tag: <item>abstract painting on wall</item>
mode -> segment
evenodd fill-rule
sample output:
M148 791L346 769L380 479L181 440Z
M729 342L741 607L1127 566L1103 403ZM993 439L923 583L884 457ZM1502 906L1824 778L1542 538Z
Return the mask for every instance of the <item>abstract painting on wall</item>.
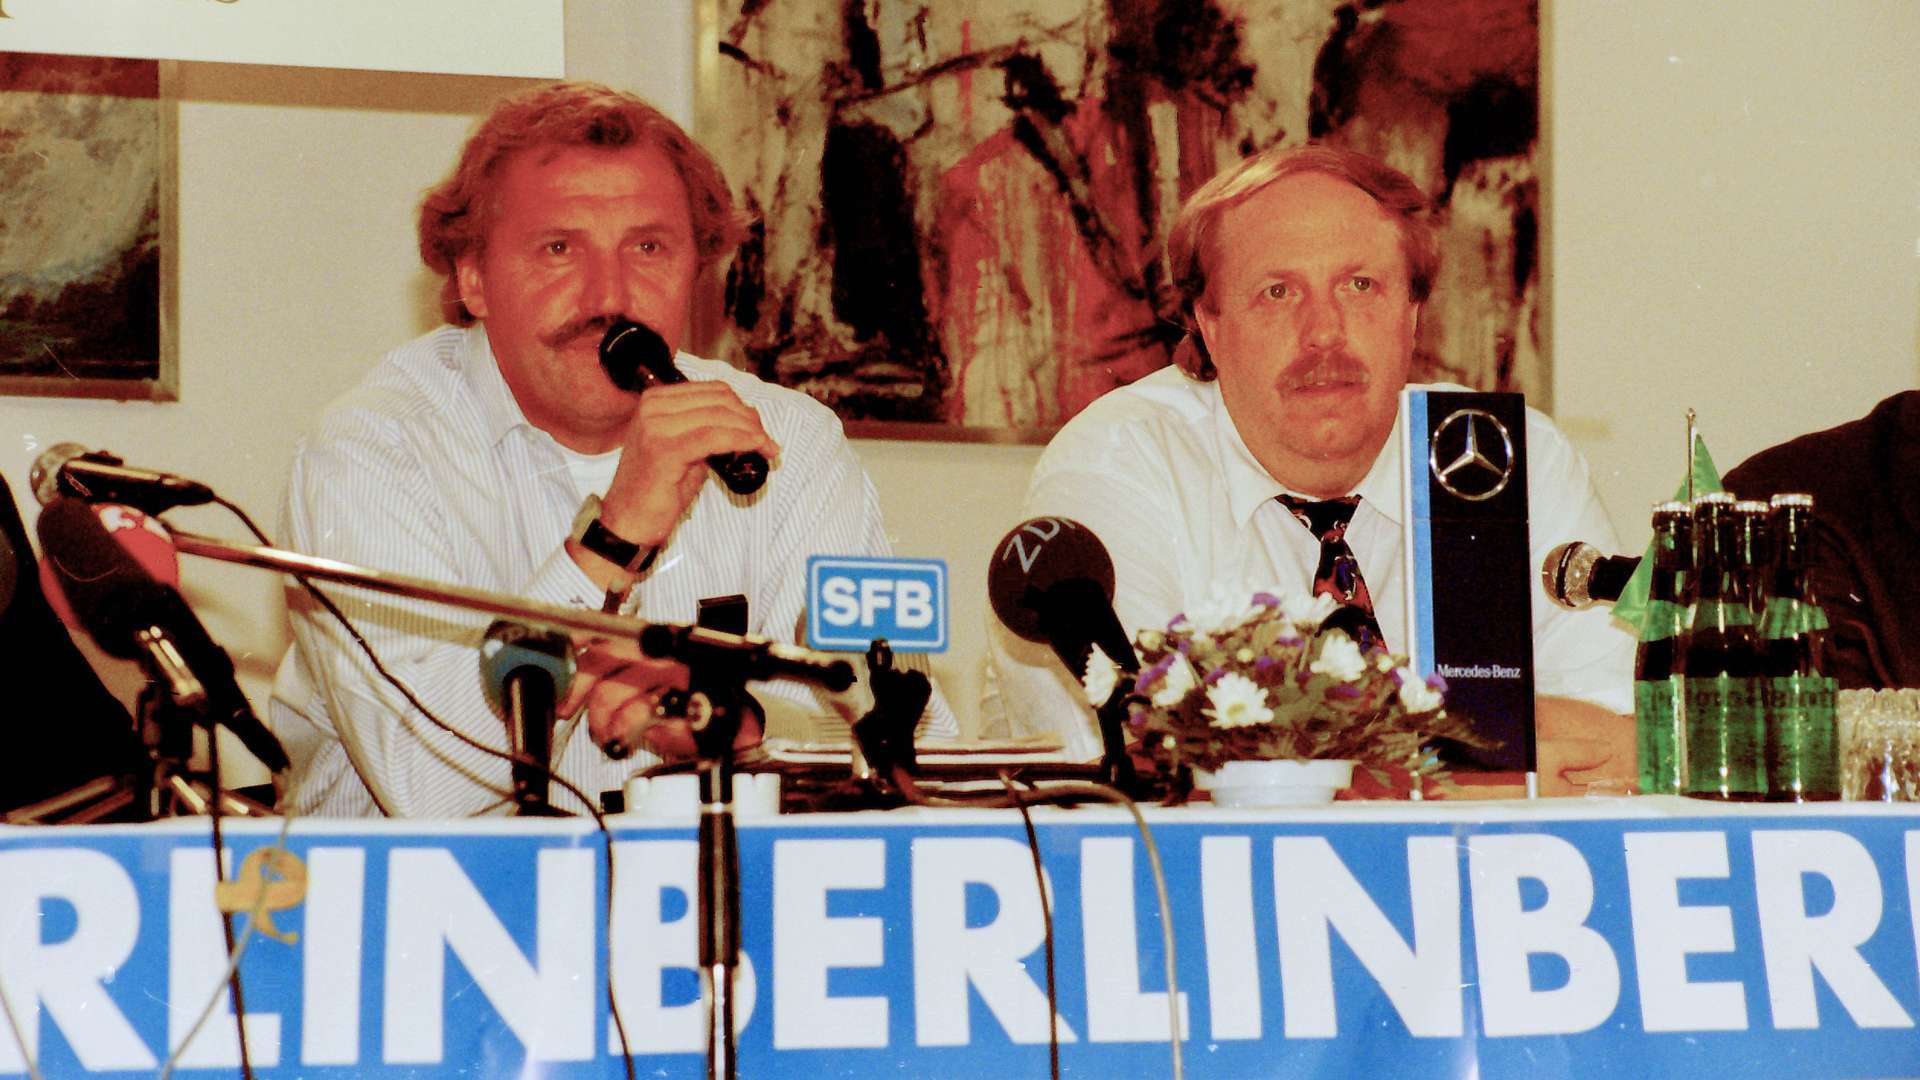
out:
M1217 171L1262 148L1324 140L1377 155L1413 176L1437 202L1443 270L1422 320L1416 376L1526 393L1542 404L1549 385L1541 327L1538 12L1531 0L703 0L698 131L760 222L729 268L720 310L703 314L696 336L706 350L833 405L857 436L1040 440L1098 395L1165 365L1182 333L1157 255L1179 202Z
M153 61L0 52L0 393L170 400L176 396L177 368L172 335L174 144L172 107L161 89L162 63Z

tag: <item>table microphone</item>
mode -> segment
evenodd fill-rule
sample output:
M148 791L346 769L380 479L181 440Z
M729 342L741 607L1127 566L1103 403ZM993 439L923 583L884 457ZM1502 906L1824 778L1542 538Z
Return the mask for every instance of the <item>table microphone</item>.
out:
M166 683L177 704L203 710L208 722L227 726L259 761L275 773L286 769L290 761L276 738L257 718L238 686L231 657L214 642L178 590L178 557L170 535L159 521L129 507L112 504L92 505L70 497L56 497L42 511L36 526L42 550L41 577L50 604L65 623L85 631L109 656L143 660L153 677Z
M153 515L180 506L202 505L216 498L209 486L177 475L125 465L121 458L104 451L93 451L73 442L55 444L37 456L30 469L29 481L37 501L45 507L58 495L69 495L91 502L125 503Z
M1139 659L1111 604L1116 580L1111 557L1097 536L1085 526L1066 518L1041 517L1016 525L996 548L989 569L989 599L998 619L1013 633L1028 640L1049 645L1077 684L1083 682L1092 651L1097 646L1123 672L1106 703L1093 703L1103 746L1102 769L1104 781L1127 792L1140 790L1125 740L1126 703L1140 669Z
M658 333L644 325L623 320L609 327L599 346L600 363L608 378L618 389L638 393L653 386L687 382L686 378L673 363L672 351ZM758 490L767 478L769 467L766 457L757 451L713 454L707 458L709 466L735 494L748 495Z
M553 733L558 703L568 695L577 669L571 642L565 634L538 630L507 620L498 620L488 628L480 650L482 679L490 702L508 718L511 746L518 758L510 764L514 801L520 816L551 816L549 788Z
M1098 645L1124 672L1139 672L1139 661L1111 605L1116 581L1111 557L1098 537L1085 526L1066 518L1042 517L1017 524L997 546L989 568L989 598L995 614L1008 629L1026 640L1049 645L1077 681L1083 677L1092 646Z
M1607 556L1593 545L1583 541L1571 541L1557 546L1549 552L1542 566L1542 580L1547 596L1560 607L1580 611L1598 602L1612 603L1618 600L1641 561L1639 556Z

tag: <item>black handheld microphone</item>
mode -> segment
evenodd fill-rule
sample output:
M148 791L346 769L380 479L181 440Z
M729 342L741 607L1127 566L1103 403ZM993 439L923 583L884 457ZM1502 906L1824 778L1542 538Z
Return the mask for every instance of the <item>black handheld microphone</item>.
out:
M121 503L154 514L179 506L202 505L216 498L208 486L173 474L125 466L121 458L103 451L90 451L78 444L69 442L54 445L39 455L30 468L30 483L38 502L45 507L58 495L68 495L91 502Z
M480 650L482 678L489 700L508 717L511 747L518 758L511 763L514 802L519 816L553 816L549 789L553 731L558 704L569 693L576 670L572 646L565 634L537 630L503 619L489 626Z
M638 393L652 386L685 382L686 378L674 365L671 351L661 336L647 326L622 320L609 327L599 347L600 363L610 381L621 390ZM707 459L709 465L731 491L744 496L757 491L767 479L769 466L764 454L750 452L715 454Z
M1618 600L1642 560L1640 556L1607 556L1585 541L1572 541L1557 546L1549 552L1542 566L1542 580L1547 595L1555 604L1571 610L1581 610L1599 602L1611 603Z
M170 537L157 521L131 508L109 504L95 507L74 498L56 498L42 510L36 527L42 550L42 583L54 608L64 620L89 634L103 651L115 657L143 660L153 677L167 684L177 704L203 710L209 724L226 725L255 757L275 773L286 769L290 762L275 736L259 721L238 686L231 657L213 641L174 585L178 578L177 556Z

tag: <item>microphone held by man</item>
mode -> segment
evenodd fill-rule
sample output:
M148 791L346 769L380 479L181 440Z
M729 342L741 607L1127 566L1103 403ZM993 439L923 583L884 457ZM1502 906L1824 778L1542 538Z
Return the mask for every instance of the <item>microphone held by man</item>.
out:
M670 385L687 381L685 376L674 366L671 349L659 334L645 325L622 320L609 327L599 346L600 362L610 381L623 390L638 393L657 385ZM708 458L709 465L731 491L740 495L750 495L764 486L769 470L767 458L758 451L715 454Z

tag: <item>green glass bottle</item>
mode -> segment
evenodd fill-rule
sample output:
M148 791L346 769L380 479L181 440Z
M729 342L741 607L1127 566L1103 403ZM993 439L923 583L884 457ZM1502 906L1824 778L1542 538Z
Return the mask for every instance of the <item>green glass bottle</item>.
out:
M1686 755L1686 795L1743 802L1765 798L1764 737L1758 697L1759 657L1750 593L1752 544L1751 517L1736 510L1735 497L1717 492L1697 498L1693 507L1697 573L1696 592L1684 655Z
M1814 507L1810 494L1780 494L1772 498L1772 532L1775 553L1774 584L1759 624L1764 672L1764 712L1768 798L1777 801L1819 801L1839 799L1835 680L1822 675L1820 662L1829 624L1808 583L1808 559Z
M1643 794L1678 794L1685 790L1684 653L1689 622L1690 570L1693 554L1691 509L1685 502L1657 504L1653 512L1653 557L1647 607L1641 621L1635 664L1635 704L1639 790Z

